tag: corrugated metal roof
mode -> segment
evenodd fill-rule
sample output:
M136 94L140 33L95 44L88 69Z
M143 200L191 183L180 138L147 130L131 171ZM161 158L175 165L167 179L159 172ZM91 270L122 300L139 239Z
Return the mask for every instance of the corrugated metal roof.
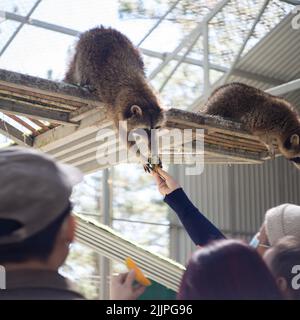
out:
M292 28L291 22L294 16L295 15L289 15L268 34L252 49L243 57L237 65L236 68L240 70L257 74L258 78L262 76L281 81L283 83L300 78L300 31ZM272 85L260 80L251 80L233 75L229 78L229 82L238 81L260 88L264 90L272 87ZM288 93L284 97L300 108L300 90Z
M293 29L291 24L294 14L289 14L269 33L256 45L243 56L237 64L232 74L226 82L240 82L265 90L274 87L275 83L282 84L300 78L300 31ZM300 89L283 95L283 97L300 109ZM200 97L191 107L192 110L199 110L206 100L204 97ZM223 76L212 85L212 90L222 84ZM270 79L275 82L273 84L266 80ZM247 73L251 74L251 77L247 77ZM257 79L253 77L254 74Z
M251 50L242 59L237 66L240 69L265 76L284 81L290 81L300 76L300 61L299 57L300 49L300 34L299 30L295 30L292 28L291 21L294 15L289 15Z

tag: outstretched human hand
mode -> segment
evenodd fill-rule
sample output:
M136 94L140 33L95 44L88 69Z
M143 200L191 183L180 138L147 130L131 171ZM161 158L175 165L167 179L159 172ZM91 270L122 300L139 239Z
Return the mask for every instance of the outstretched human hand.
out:
M110 287L110 299L113 300L135 300L145 291L146 287L139 284L134 285L135 277L135 272L136 271L132 270L130 272L126 273L121 273L115 276L112 276Z
M160 168L157 168L156 171L152 171L151 173L153 176L155 180L158 187L159 192L164 196L165 196L180 188L180 186L176 180L166 172Z

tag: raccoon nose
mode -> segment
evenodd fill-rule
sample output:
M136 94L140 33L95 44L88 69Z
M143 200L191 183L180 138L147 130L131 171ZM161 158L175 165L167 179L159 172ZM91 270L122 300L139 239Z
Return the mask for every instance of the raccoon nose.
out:
M142 128L143 131L147 134L148 138L151 137L151 129L147 128Z

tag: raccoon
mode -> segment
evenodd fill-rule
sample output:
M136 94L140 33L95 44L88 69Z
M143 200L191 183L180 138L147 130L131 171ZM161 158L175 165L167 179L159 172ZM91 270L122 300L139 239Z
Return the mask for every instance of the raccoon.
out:
M126 121L128 132L137 129L143 129L147 132L149 144L149 152L151 149L150 140L151 134L151 129L159 129L164 123L164 112L160 105L158 98L148 83L146 79L143 60L139 52L125 35L114 29L101 26L90 30L83 33L80 37L76 47L75 54L70 64L64 80L66 82L88 87L91 90L98 96L100 101L106 105L108 113L117 128L119 127L119 121ZM134 143L127 140L128 146L131 147Z
M280 97L274 96L256 88L242 83L231 83L219 87L211 94L204 107L204 113L211 115L218 116L243 123L246 129L259 138L268 148L271 156L274 156L274 151L273 142L277 142L279 150L283 156L290 160L300 169L300 125L299 116L294 107L287 101Z

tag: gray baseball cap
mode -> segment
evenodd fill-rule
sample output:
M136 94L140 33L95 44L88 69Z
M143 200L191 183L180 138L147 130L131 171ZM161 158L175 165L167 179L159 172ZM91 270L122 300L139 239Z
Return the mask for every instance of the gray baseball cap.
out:
M0 235L0 245L7 244L17 243L24 240L38 232L44 229L67 209L73 186L82 181L82 173L76 168L68 165L57 163L50 157L33 149L17 147L0 148L0 221L7 220L17 222L21 227L9 234Z

